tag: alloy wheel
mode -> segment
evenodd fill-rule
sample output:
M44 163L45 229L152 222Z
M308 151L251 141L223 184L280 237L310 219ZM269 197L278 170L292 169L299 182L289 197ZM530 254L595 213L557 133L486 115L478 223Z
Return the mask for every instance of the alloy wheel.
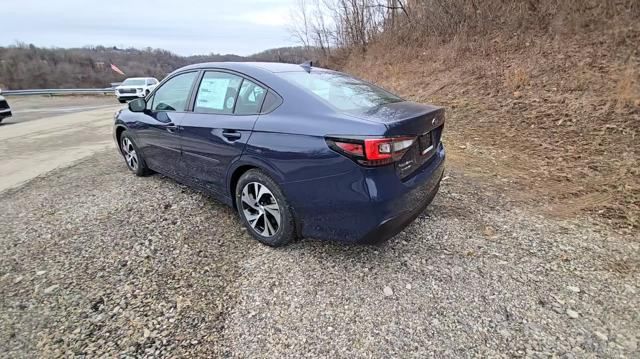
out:
M125 136L122 141L122 149L125 160L127 164L131 170L136 171L139 165L138 160L137 154L133 145L130 139Z
M281 218L280 209L275 197L271 191L263 184L256 182L250 182L244 186L241 196L242 211L245 218L254 231L264 237L271 237L275 235L280 228Z

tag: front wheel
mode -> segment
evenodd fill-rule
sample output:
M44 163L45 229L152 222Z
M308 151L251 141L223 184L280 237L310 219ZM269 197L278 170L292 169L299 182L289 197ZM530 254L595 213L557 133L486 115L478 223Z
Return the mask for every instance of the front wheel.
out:
M296 233L293 213L285 197L279 187L270 177L260 170L252 169L243 174L240 178L236 187L235 200L239 216L253 237L264 244L275 247L283 246L292 242L296 239Z
M118 98L119 103L121 103L121 104L126 102L126 100L121 98Z
M150 174L151 170L147 166L140 152L135 144L133 140L126 131L122 133L120 140L120 149L128 168L138 176L144 176Z

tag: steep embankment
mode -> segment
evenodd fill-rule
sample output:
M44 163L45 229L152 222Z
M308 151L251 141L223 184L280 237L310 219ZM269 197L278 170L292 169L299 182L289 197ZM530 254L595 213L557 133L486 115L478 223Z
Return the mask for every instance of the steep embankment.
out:
M637 45L640 41L640 27L568 36L539 36L534 33L491 36L420 48L393 48L381 45L372 47L365 57L351 57L346 67L348 71L392 89L412 100L446 106L448 115L446 139L449 145L449 163L470 175L493 180L494 185L512 193L513 199L537 207L543 213L564 218L587 214L624 232L633 233L640 225L640 55Z

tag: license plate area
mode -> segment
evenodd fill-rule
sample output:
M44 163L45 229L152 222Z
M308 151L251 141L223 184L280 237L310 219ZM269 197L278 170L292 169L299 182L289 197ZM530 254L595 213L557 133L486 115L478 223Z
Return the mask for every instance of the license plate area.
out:
M423 135L419 136L418 140L420 153L422 155L428 155L434 148L432 135L432 131Z
M433 129L427 133L418 136L416 142L396 164L396 169L399 176L403 181L408 180L415 171L432 161L436 154L441 132L441 127Z

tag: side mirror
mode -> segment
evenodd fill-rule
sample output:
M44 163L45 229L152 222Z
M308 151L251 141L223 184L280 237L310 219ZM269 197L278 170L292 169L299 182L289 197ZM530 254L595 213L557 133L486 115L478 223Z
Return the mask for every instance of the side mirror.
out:
M146 108L146 100L143 98L138 98L129 102L128 105L129 110L133 112L143 112Z

